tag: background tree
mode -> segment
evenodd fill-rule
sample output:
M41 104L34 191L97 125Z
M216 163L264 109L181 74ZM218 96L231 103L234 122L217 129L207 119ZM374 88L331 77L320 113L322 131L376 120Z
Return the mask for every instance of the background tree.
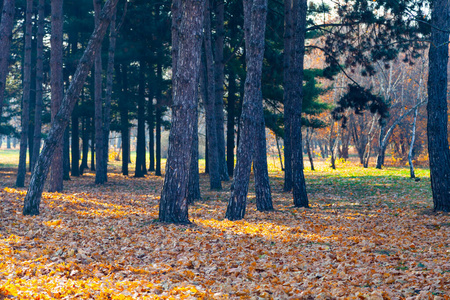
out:
M100 49L101 43L106 32L118 1L119 0L108 0L105 4L102 10L99 24L96 27L92 35L81 59L80 60L75 73L57 114L53 123L52 121L52 127L47 138L32 175L29 187L24 202L23 215L35 215L39 214L39 208L41 196L43 191L46 178L49 170L53 155L58 145L61 141L66 127L69 121L71 114L85 81L89 71L92 67L94 60L94 54Z
M26 170L26 161L28 142L29 119L30 111L31 76L31 59L32 43L31 45L32 37L32 24L33 4L33 0L27 0L26 5L25 33L24 54L24 61L23 84L22 107L21 128L20 149L20 153L18 171L16 182L16 186L23 187L25 182Z
M12 31L14 23L15 5L15 0L4 0L3 3L2 13L0 27L0 123L2 119L2 116L4 97L6 82L9 66L10 48L12 37Z
M52 123L56 123L56 115L60 108L64 93L63 88L63 24L64 20L63 9L63 0L51 1L51 56L50 61L51 75L51 87ZM49 191L52 192L61 192L63 189L63 150L62 145L60 142L56 147L52 162L50 186Z

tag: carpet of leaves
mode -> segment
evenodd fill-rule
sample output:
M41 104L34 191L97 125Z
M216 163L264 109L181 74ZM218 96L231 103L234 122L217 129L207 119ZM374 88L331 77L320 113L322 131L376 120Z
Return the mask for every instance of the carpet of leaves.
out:
M450 218L448 214L432 212L430 183L425 171L419 182L408 178L403 169L367 170L347 164L334 172L327 168L306 174L311 209L293 207L290 194L282 192L282 173L271 173L275 211L267 213L256 212L254 200L254 190L250 191L246 220L233 222L224 219L230 183L226 184L223 192L208 191L208 177L201 175L202 199L190 208L190 216L193 224L188 226L163 225L157 222L159 197L163 178L148 175L140 179L113 174L105 186L95 185L92 173L65 183L65 193L44 193L41 205L41 216L24 217L21 212L25 189L14 189L15 170L0 169L0 299L268 299L450 299Z

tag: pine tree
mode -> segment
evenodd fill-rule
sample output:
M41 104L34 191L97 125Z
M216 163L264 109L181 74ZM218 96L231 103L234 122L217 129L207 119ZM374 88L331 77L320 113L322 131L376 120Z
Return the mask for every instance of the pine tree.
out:
M179 3L183 5L173 8L182 11L179 27L177 26L174 38L179 40L174 44L178 48L173 57L175 74L173 74L173 85L172 126L169 138L169 147L165 179L159 207L159 221L170 223L190 223L188 215L188 198L192 142L195 118L195 109L197 105L200 59L204 14L205 0L187 0ZM173 17L177 18L178 14L174 12Z
M6 79L8 72L9 66L10 48L12 37L12 31L14 22L15 6L15 0L3 0L3 6L0 27L0 123L2 120L2 115L4 98L6 83Z
M32 176L28 190L24 200L23 215L38 215L40 202L46 178L49 170L53 155L57 147L61 142L65 129L68 124L74 106L94 61L94 55L100 49L101 43L106 32L118 1L119 0L108 0L105 4L102 10L99 24L95 27L85 51L79 62L75 73L59 109L51 128L34 170Z

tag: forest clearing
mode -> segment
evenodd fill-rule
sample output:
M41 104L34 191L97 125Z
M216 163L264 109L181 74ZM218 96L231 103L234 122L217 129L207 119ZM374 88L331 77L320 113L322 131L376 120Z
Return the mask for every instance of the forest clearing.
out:
M22 216L22 208L25 190L14 188L15 168L0 168L0 196L2 203L0 214L0 299L287 299L396 299L414 297L409 299L450 299L450 220L448 214L432 212L429 170L416 169L420 181L410 180L408 168L364 169L351 162L338 165L336 170L330 169L326 161L316 163L316 172L304 169L311 208L295 208L290 193L283 192L282 172L271 170L270 175L275 211L266 213L255 211L253 181L250 185L248 211L245 220L232 222L224 219L231 183L225 183L223 191L209 191L207 175L200 174L202 199L191 206L189 214L192 226L169 225L156 222L163 178L148 175L144 178L134 178L112 173L106 185L95 185L93 172L67 181L64 193L43 193L40 216Z

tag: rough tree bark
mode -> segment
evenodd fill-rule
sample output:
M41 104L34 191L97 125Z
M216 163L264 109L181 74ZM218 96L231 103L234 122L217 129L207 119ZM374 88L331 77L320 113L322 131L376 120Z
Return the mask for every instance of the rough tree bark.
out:
M111 120L111 105L113 85L115 56L116 42L117 33L116 30L116 21L117 7L115 7L111 19L110 28L108 55L107 71L106 80L105 105L104 110L104 127L103 131L104 137L103 168L103 179L105 182L108 180L107 173L108 166L109 148L109 139Z
M199 72L200 62L205 0L185 0L180 8L182 15L178 35L179 40L178 51L175 56L176 64L173 82L172 127L170 132L169 141L168 157L166 165L165 179L159 207L159 221L170 223L190 223L188 215L188 187L190 171L192 140L195 119L195 112L197 105Z
M30 107L31 79L31 61L32 39L32 24L33 4L33 0L27 0L26 5L25 33L24 56L23 79L23 92L22 105L21 128L20 149L18 171L16 182L16 187L23 187L25 183L26 169L26 158L27 154L28 138Z
M103 100L102 93L103 95L102 63L101 48L96 54L94 65L94 76L95 84L94 88L95 92L95 146L96 171L95 184L104 184L106 180L104 176L105 172L104 171L105 166L104 165L104 143L103 112ZM95 25L98 26L101 10L102 0L93 0L94 9L95 13Z
M258 114L257 142L253 162L255 182L256 205L258 211L273 211L273 206L271 192L270 182L268 172L266 139L265 126L263 106L262 99L258 105L259 113Z
M3 6L0 27L0 120L1 122L2 111L4 99L4 93L6 85L6 80L9 68L10 48L12 37L12 31L14 23L15 4L15 0L3 0Z
M431 184L433 196L434 210L439 211L450 211L450 153L448 141L448 133L447 126L448 122L447 109L447 86L448 80L447 67L448 63L449 19L449 2L446 0L437 0L432 2L431 7L431 40L429 52L428 101L427 109L428 113L427 128L429 158L430 162Z
M261 136L260 132L261 120L262 93L261 88L262 66L264 54L266 18L267 14L267 0L244 0L244 25L247 73L241 119L239 143L237 153L237 160L233 182L232 194L229 200L226 215L229 220L239 220L245 217L246 203L252 161L256 152L254 148L260 146L259 142L255 143Z
M222 190L221 179L221 169L219 154L219 150L218 133L219 129L216 109L222 109L222 107L218 108L215 102L215 90L216 86L215 81L215 73L211 36L211 14L209 0L206 0L204 27L204 51L205 61L201 65L204 72L200 72L203 81L202 85L205 87L206 93L202 95L206 114L206 123L208 139L208 164L210 179L210 189L215 190Z
M284 92L283 96L284 112L284 156L285 160L284 179L284 191L292 191L292 162L290 121L292 117L291 114L291 103L292 89L294 86L292 83L293 78L291 78L290 74L292 66L292 51L293 27L292 4L292 0L284 0L284 14L285 12L284 20L284 36L283 79L283 84Z
M41 196L43 191L45 182L51 162L54 153L58 144L60 144L66 127L69 121L71 113L89 72L92 66L96 52L100 49L101 43L106 32L113 12L117 4L118 0L108 0L103 7L100 19L99 26L96 26L85 51L79 62L75 73L58 112L52 125L48 136L45 141L44 146L36 164L24 202L23 215L38 215Z
M43 60L44 56L43 47L44 27L45 23L45 10L44 12L45 4L45 0L39 0L38 5L38 26L36 40L37 49L36 56L36 95L35 112L33 140L33 153L30 159L31 170L33 170L38 156L39 156L41 141L42 115L43 107L43 78L44 74L43 69Z
M196 200L201 200L201 195L199 181L199 168L198 161L199 157L198 138L198 106L195 110L194 124L193 135L193 142L191 151L191 158L190 171L189 182L188 203L191 204Z
M217 137L218 148L219 170L220 176L222 181L229 181L229 177L225 155L225 148L224 123L224 102L223 98L224 94L224 56L223 52L224 48L224 0L214 0L215 5L214 8L216 18L215 23L216 24L215 29L216 33L215 37L214 58L215 94L214 100Z
M309 207L303 168L302 138L301 125L302 102L303 96L303 66L305 47L306 17L307 9L307 0L293 0L293 8L292 12L294 20L293 33L293 48L292 52L294 56L292 60L292 67L290 73L295 83L296 83L292 89L291 106L290 108L292 112L290 123L291 139L291 150L293 191L294 205L297 207Z
M51 2L51 9L52 13L51 18L51 48L50 67L52 76L51 77L51 107L52 123L56 122L56 115L61 105L64 93L63 88L63 0L56 0ZM62 143L56 144L56 146L51 167L50 192L61 192L63 189L63 148Z

